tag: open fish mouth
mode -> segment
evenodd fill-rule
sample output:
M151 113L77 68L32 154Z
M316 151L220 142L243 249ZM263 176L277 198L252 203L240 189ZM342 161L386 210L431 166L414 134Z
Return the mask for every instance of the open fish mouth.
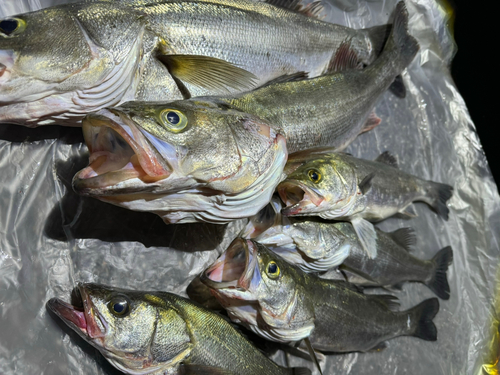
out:
M317 207L326 199L309 187L298 181L286 181L279 184L277 188L279 196L286 206L281 211L282 215L289 216L303 214L308 212L308 208Z
M167 178L172 174L172 169L168 162L158 153L141 131L128 116L113 110L102 110L96 114L89 114L83 121L83 130L84 138L90 153L88 166L76 174L73 181L73 187L78 193L86 195L102 195L111 188L116 187L127 180L138 179L145 183L156 182Z
M73 291L72 296L72 304L67 303L59 299L55 298L50 299L47 303L48 309L58 316L62 321L87 340L101 338L105 336L106 332L105 323L102 328L97 324L96 317L94 314L96 311L89 296L82 285L78 285ZM99 322L103 323L102 318Z
M236 293L238 290L244 292L250 290L253 282L257 281L260 275L258 271L257 262L257 248L252 241L240 238L236 238L230 245L226 251L218 258L214 264L204 271L200 278L203 283L216 290L227 289L234 289ZM243 299L241 295L239 298Z

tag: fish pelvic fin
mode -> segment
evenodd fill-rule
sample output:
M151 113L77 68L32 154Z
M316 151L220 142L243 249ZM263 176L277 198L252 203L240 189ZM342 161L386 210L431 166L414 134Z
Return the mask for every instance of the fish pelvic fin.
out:
M363 248L366 252L370 258L374 259L377 255L377 234L374 227L372 223L360 217L356 217L351 220L351 222L361 244Z
M409 335L420 338L427 341L437 341L437 329L432 320L435 317L439 310L439 302L437 298L432 298L424 301L413 308L407 311L409 315L411 323L410 331Z
M161 55L157 58L166 65L170 73L177 79L189 84L210 90L219 91L228 93L230 88L241 90L248 90L254 87L255 83L258 79L254 74L236 66L224 60L206 56L192 55Z
M425 200L435 212L444 219L448 220L449 213L449 209L447 206L447 202L451 197L453 193L453 187L449 185L428 181L427 196L430 201Z
M435 269L434 274L432 278L426 285L440 298L444 300L448 300L450 296L450 289L447 278L447 271L449 266L452 262L453 258L453 252L451 246L447 246L439 251L434 257L432 261L435 265Z

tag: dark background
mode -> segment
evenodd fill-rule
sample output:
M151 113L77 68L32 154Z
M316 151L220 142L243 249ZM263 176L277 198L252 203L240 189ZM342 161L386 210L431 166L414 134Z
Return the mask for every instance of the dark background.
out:
M452 63L451 72L459 91L464 99L476 128L490 167L496 182L500 182L500 130L500 122L498 118L493 119L493 112L500 113L498 78L500 65L497 53L500 49L498 25L499 23L497 14L493 6L494 2L479 1L475 2L463 0L449 1L455 10L455 39L458 47L458 51Z

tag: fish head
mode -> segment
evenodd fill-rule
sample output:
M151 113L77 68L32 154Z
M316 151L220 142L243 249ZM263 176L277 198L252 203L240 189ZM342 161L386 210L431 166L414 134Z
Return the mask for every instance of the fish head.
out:
M276 133L263 121L253 116L229 109L223 108L208 101L196 100L187 100L165 104L136 102L89 115L83 120L83 134L90 153L90 165L76 175L73 181L74 190L83 195L111 198L115 204L131 201L141 198L166 196L190 189L196 189L206 194L239 194L264 176L270 183L269 188L270 194L281 179L281 173L266 174L278 161L284 165L286 158L285 139ZM186 201L186 207L191 205Z
M128 7L103 2L60 5L24 14L6 17L0 21L0 122L34 126L57 122L73 121L60 115L71 112L70 117L79 115L78 122L83 117L82 113L86 113L99 106L103 102L115 100L125 94L119 90L129 83L127 78L136 74L138 58L141 52L140 45L145 29L145 22L140 15L132 15ZM103 85L101 89L92 90Z
M277 190L286 207L281 210L282 214L286 216L297 216L314 215L326 211L341 210L351 204L358 191L355 169L349 164L336 157L334 153L324 155L312 154L311 158L297 162L293 158L288 162L295 165L293 171L289 171L286 179L278 185Z
M175 307L169 304L168 300L159 297L153 293L141 292L109 287L97 284L79 284L72 293L72 305L56 298L47 301L47 308L51 311L86 341L98 349L108 361L120 370L126 373L153 373L170 368L181 361L190 349L188 329L185 322Z
M222 305L229 311L231 316L249 325L266 337L271 334L272 340L286 342L298 339L295 335L302 330L296 328L306 322L309 328L312 314L306 306L298 302L299 296L302 292L300 285L300 277L292 266L280 257L264 246L254 241L238 238L233 241L229 247L201 276L201 281L211 288L213 293ZM273 328L287 328L272 333L261 331L265 330L260 322L265 322L265 326ZM286 329L294 326L293 330Z

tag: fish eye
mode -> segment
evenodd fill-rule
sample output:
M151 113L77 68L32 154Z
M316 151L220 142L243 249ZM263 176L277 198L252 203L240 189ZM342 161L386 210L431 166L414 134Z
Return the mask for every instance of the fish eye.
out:
M123 317L127 315L130 311L130 303L128 299L124 296L119 295L121 296L116 296L112 298L110 302L108 303L108 307L111 313L116 316L121 317Z
M322 177L320 172L314 169L312 169L308 171L308 176L311 181L315 183L319 183L321 181Z
M280 276L280 269L276 262L274 261L270 261L267 266L266 271L267 274L270 278L275 279Z
M160 112L159 117L162 124L169 130L175 133L182 131L187 125L188 121L186 116L181 112L176 110L170 109L165 109Z
M1 21L0 22L0 34L4 34L3 35L8 37L13 36L19 34L23 32L26 26L26 25L25 21L17 18L8 18L10 19L5 19Z

